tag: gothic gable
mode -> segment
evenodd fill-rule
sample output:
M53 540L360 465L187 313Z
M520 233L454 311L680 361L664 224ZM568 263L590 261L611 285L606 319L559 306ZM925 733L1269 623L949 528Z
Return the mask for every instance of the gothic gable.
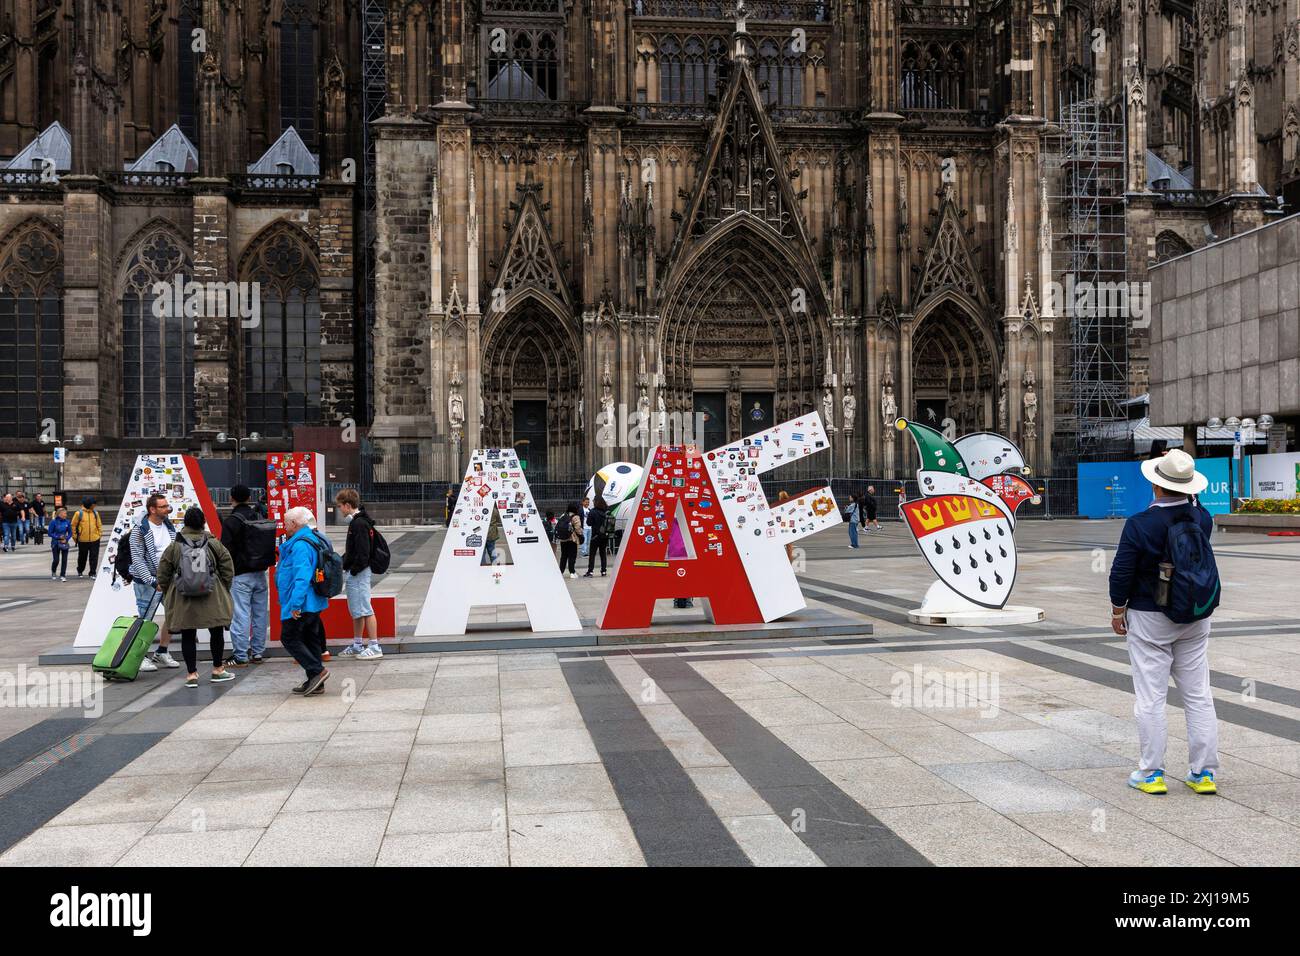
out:
M797 204L804 194L795 193L751 69L742 58L733 65L730 85L722 96L701 166L670 252L669 262L680 263L691 246L707 239L716 228L738 217L752 216L771 229L815 273L811 246Z
M509 206L516 213L504 254L500 261L492 291L502 289L509 300L515 299L518 292L533 291L562 302L569 314L573 312L573 302L564 274L564 264L560 258L558 244L553 241L545 217L549 204L540 200L541 184L530 180L515 186L521 198Z
M929 296L950 288L964 293L982 305L989 305L984 285L966 242L966 231L961 222L964 212L957 207L951 185L946 183L940 192L941 200L937 216L937 225L928 231L931 236L931 244L920 270L914 300L918 304Z

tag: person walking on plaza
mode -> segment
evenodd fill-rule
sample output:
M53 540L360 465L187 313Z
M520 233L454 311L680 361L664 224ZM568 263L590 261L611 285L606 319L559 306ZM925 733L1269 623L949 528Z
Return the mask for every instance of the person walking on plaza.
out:
M162 553L157 572L157 589L164 594L165 619L168 626L181 634L182 652L187 670L186 688L198 688L197 631L201 628L208 629L212 667L210 681L215 684L234 680L234 675L225 667L224 632L232 621L233 605L230 588L234 578L234 565L230 552L218 539L207 533L203 509L194 505L185 512L182 529Z
M859 548L858 533L858 524L861 511L857 494L853 493L850 497L850 503L845 513L845 517L848 524L848 530L851 550Z
M1181 697L1186 719L1190 766L1185 782L1196 794L1216 794L1215 773L1218 767L1217 718L1209 680L1208 647L1211 625L1209 617L1219 602L1220 584L1209 540L1213 530L1213 518L1193 497L1208 487L1208 478L1196 470L1195 459L1178 448L1159 458L1143 461L1141 471L1154 488L1155 502L1126 521L1111 569L1109 583L1112 631L1127 639L1135 696L1134 710L1140 745L1139 768L1130 775L1129 786L1149 794L1165 794L1164 765L1167 736L1166 699L1171 673Z
M231 591L233 606L230 641L233 655L226 663L236 668L246 667L250 662L259 664L263 662L269 634L269 593L267 570L273 565L276 534L273 522L266 522L270 527L263 526L264 519L250 502L251 492L247 486L237 485L229 490L234 506L222 525L221 543L232 556L234 575Z
M581 501L579 514L582 523L580 552L580 556L585 557L589 556L589 551L591 536L591 529L587 522L588 515L590 510L590 499L584 497Z
M576 561L578 553L578 543L583 533L580 512L580 506L576 503L570 503L567 507L566 512L558 519L555 530L555 538L560 547L559 563L562 575L567 573L570 578L576 578Z
M83 498L82 507L74 515L71 522L73 537L78 549L77 568L78 578L82 577L88 566L92 581L98 574L98 559L102 529L101 519L95 508L95 500L91 497Z
M590 533L588 569L584 577L592 577L597 553L600 559L602 577L607 574L608 517L608 508L603 497L597 496L594 507L589 510L586 517L587 527Z
M0 524L3 528L3 551L10 552L15 550L18 534L19 508L15 503L13 494L6 493L0 501Z
M24 492L19 491L15 497L15 504L18 510L18 532L19 544L28 544L31 513L29 503Z
M47 517L46 504L41 493L36 493L30 506L32 526L45 529L47 524Z
M377 620L371 604L372 580L372 541L375 531L375 524L361 504L358 491L347 487L336 494L335 501L343 517L349 522L343 559L344 588L353 625L353 643L342 651L341 655L363 660L380 660L383 656L377 633Z
M328 605L328 599L317 592L313 586L317 564L316 531L311 527L314 519L310 509L300 506L289 509L284 516L286 539L281 545L275 577L280 603L281 625L281 644L305 671L306 681L292 689L295 693L305 695L322 694L330 672L324 666L322 655L326 647L324 629L319 615Z
M862 521L862 527L872 532L880 532L878 521L878 506L876 500L876 491L874 485L869 485L861 500L863 508Z
M145 615L158 583L158 574L161 556L175 539L177 532L168 516L172 509L165 495L154 493L146 498L146 515L130 532L131 575L139 617ZM164 627L159 630L159 650L147 656L141 667L143 671L155 670L159 666L175 669L181 665L169 654L169 644L174 628L164 613Z
M66 576L68 553L72 535L71 523L67 517L66 508L62 507L57 509L56 517L50 522L48 530L52 555L51 572L51 580L58 578L61 582L66 582Z

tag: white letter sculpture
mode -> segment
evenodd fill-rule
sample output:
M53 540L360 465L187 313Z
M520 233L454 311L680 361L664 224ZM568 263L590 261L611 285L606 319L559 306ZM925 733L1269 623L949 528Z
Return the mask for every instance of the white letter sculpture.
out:
M482 449L473 451L415 632L416 636L465 634L471 606L525 605L532 631L579 631L582 625L562 577L516 453L513 449ZM502 542L508 546L513 564L480 564L494 515L500 516Z

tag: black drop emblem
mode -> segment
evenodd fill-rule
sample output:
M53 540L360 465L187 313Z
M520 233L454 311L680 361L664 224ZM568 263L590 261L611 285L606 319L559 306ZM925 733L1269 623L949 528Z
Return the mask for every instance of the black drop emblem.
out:
M980 591L987 591L988 587L986 583L982 577L979 580Z
M1003 558L1007 557L1007 553L1003 547L999 546L999 550L1000 554Z
M976 544L976 539L972 532L968 532L968 539L971 545Z
M983 533L985 540L991 540L991 536L987 528L983 528Z
M974 569L978 569L978 564L977 560L973 554L969 558L970 566Z
M995 572L995 582L999 585L1003 584L1003 579L999 572Z
M997 532L999 536L1004 536L1005 532L1001 525L997 525Z
M952 539L952 544L955 549L960 549L961 545L958 539L954 536Z
M934 549L936 554L942 554L944 549L943 549L941 544L936 541L934 544Z
M988 563L992 563L993 559L990 553L986 550L985 554L986 562Z
M956 575L960 574L962 570L955 560L954 560L952 564L953 573Z

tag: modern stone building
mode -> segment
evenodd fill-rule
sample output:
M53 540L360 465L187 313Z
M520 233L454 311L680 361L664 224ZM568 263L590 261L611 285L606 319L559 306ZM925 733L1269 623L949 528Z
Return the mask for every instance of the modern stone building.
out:
M1293 442L1300 424L1300 218L1299 214L1157 265L1152 271L1153 292L1151 390L1151 422L1193 429L1212 418L1273 416L1276 445L1284 450L1287 430Z
M815 407L832 428L836 474L895 473L913 452L888 425L895 414L1012 434L1042 474L1067 465L1087 424L1147 387L1147 323L1094 323L1059 305L1058 289L1081 275L1143 281L1155 261L1260 225L1300 179L1300 0L1187 4L1178 0L1010 0L938 3L856 0L530 0L0 0L0 240L0 466L10 474L50 469L48 449L36 441L44 418L86 442L70 460L67 485L114 487L138 448L230 453L215 434L268 436L259 449L289 448L295 426L370 425L378 480L452 479L474 445L519 445L535 474L568 479L612 459L641 458L635 417L703 420L703 443L721 442ZM196 282L259 281L263 317L255 329L229 317L151 323L151 281L178 273ZM365 123L374 60L384 105ZM366 298L362 261L376 262L374 301ZM358 175L373 141L373 181Z

